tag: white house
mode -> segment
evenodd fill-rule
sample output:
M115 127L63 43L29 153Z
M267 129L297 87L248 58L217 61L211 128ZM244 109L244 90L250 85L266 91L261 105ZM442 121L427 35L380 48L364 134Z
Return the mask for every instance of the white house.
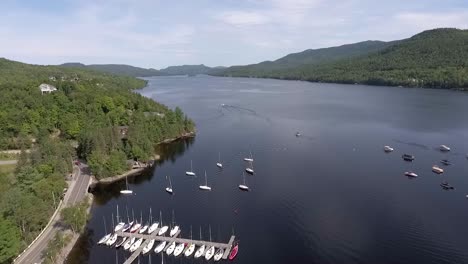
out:
M58 90L57 89L57 88L51 85L48 84L44 84L44 83L39 86L40 89L42 94L47 93L51 93Z

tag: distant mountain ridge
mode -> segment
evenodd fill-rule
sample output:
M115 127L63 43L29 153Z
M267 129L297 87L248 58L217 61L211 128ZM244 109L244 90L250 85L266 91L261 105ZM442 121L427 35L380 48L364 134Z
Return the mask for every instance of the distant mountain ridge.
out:
M376 85L440 88L453 88L468 89L468 30L448 28L443 28L424 31L410 38L391 42L369 41L329 48L305 51L288 55L275 61L243 66L233 66L217 72L213 75L220 76L271 78L312 81L317 82L347 83L351 84L358 83Z
M71 63L65 63L58 66L66 67L83 68L87 68L98 71L118 75L128 76L135 77L145 77L165 75L159 71L155 69L148 69L121 64L95 64L87 65L80 63L73 62Z
M225 68L226 67L209 67L202 64L198 65L191 65L171 66L160 70L152 69L153 68L148 69L144 68L121 64L95 64L87 65L77 62L72 62L68 63L64 63L58 66L66 67L79 68L86 68L102 72L118 75L137 77L165 76L178 75L193 75L214 73L215 72Z

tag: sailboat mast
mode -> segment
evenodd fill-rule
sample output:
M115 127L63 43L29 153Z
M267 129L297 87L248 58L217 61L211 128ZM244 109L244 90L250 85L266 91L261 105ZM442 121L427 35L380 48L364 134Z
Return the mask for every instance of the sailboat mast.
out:
M207 184L207 175L205 170L205 186L209 186Z
M107 230L105 218L103 215L103 220L105 228L105 232L107 235Z
M150 206L150 223L152 226L153 221L152 223L153 220L152 219L152 209Z
M116 217L118 223L119 221L119 214L118 203L117 206L117 216Z

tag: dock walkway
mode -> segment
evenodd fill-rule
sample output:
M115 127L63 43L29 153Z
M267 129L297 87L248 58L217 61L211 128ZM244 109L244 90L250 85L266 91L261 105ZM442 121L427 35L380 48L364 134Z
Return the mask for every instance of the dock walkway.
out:
M151 234L147 234L133 233L118 231L117 234L120 237L127 237L131 238L134 237L137 239L142 238L146 240L141 245L123 264L131 264L141 253L143 249L147 244L150 240L155 239L155 241L166 241L168 244L164 250L166 250L170 243L175 242L176 244L185 243L190 244L194 244L197 246L205 245L207 248L212 246L218 249L220 248L224 249L224 254L222 259L227 259L231 250L235 238L234 234L230 239L228 243L222 243L207 241L179 238L180 230L172 237L162 236L158 236L159 228Z

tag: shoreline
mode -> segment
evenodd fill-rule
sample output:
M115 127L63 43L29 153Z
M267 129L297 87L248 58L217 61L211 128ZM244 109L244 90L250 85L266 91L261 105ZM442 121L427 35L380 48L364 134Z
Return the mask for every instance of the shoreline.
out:
M156 161L157 161L161 158L158 154L154 154L154 159L148 161L146 166L139 167L131 169L119 175L114 176L105 178L99 180L92 176L92 181L88 187L89 192L92 192L97 186L102 185L109 185L122 180L127 177L132 177L140 175L147 170L153 167ZM181 139L193 137L195 136L195 132L187 132L177 137L173 138L166 139L160 142L155 144L155 146L162 144L167 144Z

